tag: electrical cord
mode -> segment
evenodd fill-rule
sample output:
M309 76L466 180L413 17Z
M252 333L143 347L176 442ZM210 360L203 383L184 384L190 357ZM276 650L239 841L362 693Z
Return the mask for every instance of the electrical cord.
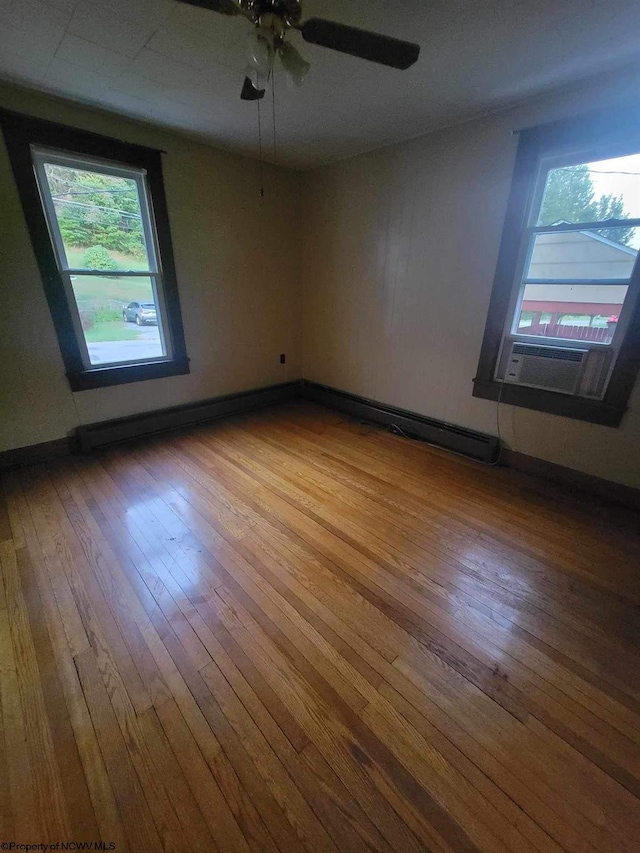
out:
M496 405L496 425L498 441L498 454L496 458L493 462L487 463L490 466L496 466L500 464L503 450L503 446L501 430L500 411L500 407L502 399L502 394L504 386L504 380L499 378L500 387Z

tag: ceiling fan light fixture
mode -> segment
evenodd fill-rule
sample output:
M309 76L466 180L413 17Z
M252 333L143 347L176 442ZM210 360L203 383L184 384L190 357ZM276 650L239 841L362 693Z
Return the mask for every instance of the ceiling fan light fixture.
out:
M301 86L310 69L310 65L290 43L285 42L279 47L278 54L289 85Z
M265 94L265 89L258 89L249 77L245 76L241 93L241 100L246 101L261 100Z
M247 62L245 73L256 89L265 89L273 69L275 54L269 32L257 28L251 34L248 46Z
M226 15L240 15L254 27L249 46L249 54L241 97L244 101L263 98L269 81L273 82L274 58L279 56L289 84L301 86L310 66L294 47L285 41L288 31L292 29L299 31L304 41L348 55L400 70L407 69L419 59L420 45L370 31L328 20L313 17L302 21L301 0L180 0L180 2Z

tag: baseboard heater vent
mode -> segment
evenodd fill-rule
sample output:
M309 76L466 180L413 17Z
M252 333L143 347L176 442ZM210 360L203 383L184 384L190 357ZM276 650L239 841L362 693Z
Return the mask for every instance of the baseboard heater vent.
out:
M80 450L85 451L120 442L217 419L288 401L300 397L334 408L366 421L397 426L406 434L485 462L493 462L498 457L499 442L496 437L477 432L308 381L301 380L223 396L192 404L183 405L78 427L77 434Z
M374 400L361 397L315 383L303 380L300 385L300 395L304 398L349 414L366 421L397 426L408 435L465 455L483 462L492 463L498 458L500 445L497 437L478 432L387 405Z
M297 396L299 383L296 381L269 386L261 389L231 394L192 404L183 405L78 427L77 434L81 451L89 451L95 448L127 440L196 424L291 400Z

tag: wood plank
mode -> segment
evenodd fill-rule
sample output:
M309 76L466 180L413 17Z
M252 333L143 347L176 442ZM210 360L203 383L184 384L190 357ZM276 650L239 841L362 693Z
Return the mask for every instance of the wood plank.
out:
M266 464L278 469L278 492L317 507L316 512L323 512L317 500L327 505L327 499L331 497L331 506L336 505L344 523L349 519L349 527L361 542L364 538L361 534L366 533L369 551L373 559L384 561L385 569L397 575L399 569L406 571L406 553L408 545L402 526L402 519L389 510L382 515L371 499L359 495L355 497L352 490L343 487L333 479L320 473L307 464L301 465L299 459L288 458L295 453L295 443L276 455L264 444L250 439L249 451L251 460L255 460L250 469L259 477ZM575 659L588 667L596 664L600 676L612 677L611 657L615 660L614 668L624 667L629 656L632 662L637 653L633 648L627 648L627 654L620 663L616 654L617 648L607 649L608 639L601 636L599 645L586 656L579 637L565 630L560 638L565 652L573 647L577 650ZM619 673L618 680L624 690L637 679L637 671L640 667L632 665ZM414 547L408 552L418 560L432 556L430 552ZM323 522L331 522L335 512L331 516L323 515ZM237 437L232 437L230 445L234 448L238 443ZM434 600L432 591L421 590L422 595L428 595ZM247 449L243 440L242 451L246 455ZM601 661L592 660L599 654ZM415 575L412 580L415 587ZM403 562L397 561L402 556Z
M5 726L1 692L0 693L0 764L5 770L0 776L0 837L5 838L15 838L14 822L9 775L9 763L6 742L6 733L9 725ZM0 609L0 618L6 618ZM4 673L0 668L0 677Z
M609 772L625 786L631 790L635 790L637 783L634 776L635 768L628 770L618 765L615 760L602 754L598 744L598 733L592 729L586 729L582 731L586 731L592 742L588 742L583 738L573 740L574 744L602 766L606 766ZM525 702L530 711L534 713L548 725L564 732L563 723L557 720L554 714L542 709L538 702ZM619 754L622 764L626 763L626 755L623 748ZM496 682L484 679L486 684L496 685ZM495 632L495 623L491 623L489 627ZM442 609L442 603L436 600L436 604ZM438 641L440 644L443 638L440 634ZM426 599L430 601L435 599L431 596ZM503 694L503 702L508 698ZM472 670L466 669L466 675ZM476 680L476 684L483 683ZM511 691L502 691L506 693Z
M76 656L75 662L87 705L122 818L131 851L142 851L161 848L162 843L151 814L149 806L134 768L128 745L123 736L103 681L94 652L90 649Z
M12 538L12 532L9 514L6 499L3 491L0 487L0 544Z
M251 420L251 435L256 435L273 446L283 448L287 455L304 460L317 470L330 473L333 479L344 484L359 496L373 498L373 505L368 503L369 510L376 512L376 504L385 509L385 519L389 517L416 542L423 542L434 553L446 555L457 538L462 542L464 548L452 551L457 560L468 560L465 551L478 543L477 535L466 525L459 525L449 516L443 516L441 509L430 502L429 493L425 494L422 488L415 494L405 488L406 479L399 479L397 468L380 463L372 465L372 460L359 450L351 447L342 451L336 448L336 442L324 440L315 436L312 442L289 424L286 431L276 425L267 429ZM447 537L440 536L441 528L432 523L434 515L447 523ZM518 553L509 553L510 564L518 561ZM566 619L568 612L566 607L556 610ZM389 490L388 485L397 483L401 487ZM545 603L553 607L555 601L547 599ZM574 623L583 628L584 620ZM500 541L496 539L496 547L503 547ZM340 467L336 467L335 460L340 460ZM429 531L429 536L425 538L425 531ZM639 638L636 630L633 638ZM601 599L599 614L603 604Z
M218 810L227 810L223 816L228 835L236 846L238 829L232 830L238 820L245 834L262 849L270 849L273 843L250 798L243 790L235 772L222 752L220 745L203 716L209 709L209 697L202 681L198 690L195 686L199 676L185 649L156 605L155 601L151 602L148 594L142 594L141 601L147 611L151 624L156 630L152 632L145 631L145 637L160 669L175 698L202 753L221 788L229 804L216 801ZM163 703L158 708L159 715L168 703ZM183 679L183 674L190 683L189 688Z
M394 806L397 810L404 796L404 815L418 815L411 828L429 847L438 850L475 850L472 843L450 818L400 765L391 755L384 743L380 741L363 725L346 700L341 696L316 672L275 624L265 618L237 586L232 597L228 592L224 596L227 607L219 611L231 627L234 619L240 620L233 629L236 635L243 637L246 647L267 671L281 679L280 690L285 690L284 682L295 687L295 693L287 689L288 702L315 742L332 761L336 761L338 751L343 762L346 754L360 766L360 771L374 781L374 789L399 790ZM353 778L351 783L355 796L371 798L381 808L380 798L369 789L365 793L362 789L362 779ZM379 828L399 844L398 828L393 821ZM405 849L412 849L416 844L405 837L403 843Z
M74 826L74 837L79 841L95 841L98 827L68 710L59 675L60 668L54 654L47 627L47 620L42 618L44 609L35 576L34 566L25 547L16 552L16 568L22 587L22 603L28 615L38 670L38 680L42 690L53 750L53 758L61 778L64 782L61 786L68 819L68 827Z
M217 847L192 790L187 783L182 769L159 721L153 707L137 717L137 726L140 736L140 742L147 758L145 770L138 769L138 776L146 782L147 800L153 800L157 805L151 807L158 829L162 826L161 835L165 843L165 848L180 850L185 848L202 853L212 850L217 853ZM151 779L148 774L154 774Z
M64 713L64 708L47 707L44 693L50 689L45 683L47 672L40 671L29 614L22 591L18 555L6 549L2 555L2 570L6 594L8 625L13 653L15 679L11 690L17 689L20 701L26 742L35 790L35 799L45 833L52 837L64 838L69 837L70 823L63 790L62 774L64 767L59 751L56 755L49 712ZM83 815L77 830L87 830ZM70 781L77 784L78 778L74 772ZM78 795L83 796L82 786L78 785Z
M60 560L83 625L92 648L96 651L98 661L113 689L126 693L140 713L150 707L151 700L133 660L122 633L101 587L99 567L100 559L98 550L90 549L89 555L83 550L74 526L66 514L51 484L40 474L27 474L23 472L22 477L38 538L44 553L53 561Z
M29 546L30 565L37 567L32 576L38 585L42 604L40 619L44 616L48 627L58 672L63 688L75 739L89 789L101 838L110 840L117 845L117 849L128 850L120 816L100 751L73 658L75 644L70 638L65 616L56 592L60 587L54 583L48 568L47 560L41 552L33 523L21 493L15 489L11 493L10 512L15 511L11 521L19 520L21 533L20 542ZM84 649L88 645L85 634ZM18 515L20 507L23 515Z
M27 743L26 728L21 703L17 669L11 636L9 616L6 608L0 612L0 701L2 708L2 722L6 754L5 777L10 796L8 813L5 818L15 834L16 842L29 844L29 838L45 836L43 822L37 799L36 784L37 767L33 765ZM2 551L3 576L5 563L16 558L7 550Z
M156 665L144 641L141 630L147 623L143 609L126 576L85 502L83 494L76 486L76 479L70 478L64 483L52 477L58 495L82 547L86 559L94 568L94 573L103 594L145 689L141 700L144 706L148 697L152 703L160 703L166 700L169 694ZM145 710L138 704L139 711Z
M202 670L202 675L221 711L252 757L258 772L265 781L289 822L296 832L302 845L311 851L325 851L325 853L335 853L339 849L318 819L289 773L283 762L283 755L274 751L278 745L276 732L276 743L270 744L247 710L238 699L213 660ZM288 745L281 742L286 751Z
M223 696L223 708L236 706L232 712L245 718L240 725L251 727L249 716L289 773L315 812L325 822L327 830L339 849L347 845L349 850L390 850L387 844L309 740L302 750L302 757L285 735L234 663L232 657L224 652L216 655L216 668L208 666L203 674L217 696Z
M176 755L198 804L216 842L216 847L223 853L234 851L241 853L249 853L250 848L222 793L218 784L190 731L177 705L173 700L168 700L156 710L168 739L174 747Z
M72 839L114 841L118 850L267 851L450 853L634 853L640 833L640 581L637 572L640 529L626 512L591 506L527 478L479 465L304 402L4 474L0 491L0 765L0 836L27 843Z

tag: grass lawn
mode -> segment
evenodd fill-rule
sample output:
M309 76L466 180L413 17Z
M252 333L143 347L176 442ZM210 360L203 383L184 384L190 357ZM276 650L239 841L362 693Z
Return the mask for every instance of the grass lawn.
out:
M136 330L124 327L121 320L98 323L97 323L90 329L84 331L85 338L88 343L97 343L115 341L120 341L135 340L138 336Z
M118 277L117 279L98 276L78 276L73 279L72 284L75 297L81 310L90 303L95 307L99 305L109 305L109 307L121 307L132 301L140 301L153 302L153 291L151 283L151 279L134 277ZM118 306L110 304L118 302Z
M128 277L90 276L76 275L72 280L73 290L80 310L90 311L101 306L107 306L111 308L120 308L132 301L141 301L154 302L151 278L141 277ZM120 253L111 251L111 255L118 263L121 269L143 270L147 265L146 260L139 260ZM82 268L85 248L66 247L68 263L74 268Z
M118 269L123 270L141 270L148 269L148 264L146 259L136 259L129 255L111 250L109 250L109 254L118 264ZM84 267L84 255L87 249L80 247L65 247L68 263L71 268L80 269Z

